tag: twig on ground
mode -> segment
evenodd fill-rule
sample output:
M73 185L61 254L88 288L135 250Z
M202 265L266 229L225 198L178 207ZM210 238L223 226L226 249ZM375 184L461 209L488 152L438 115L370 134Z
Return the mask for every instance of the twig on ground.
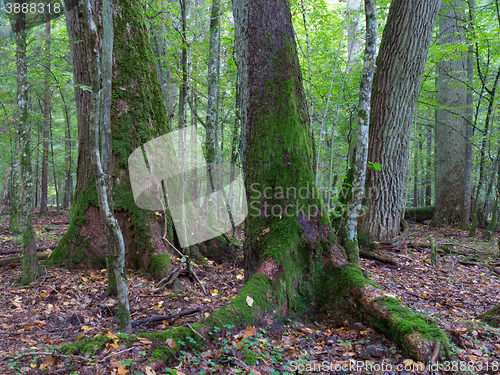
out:
M187 325L192 331L194 333L200 337L204 342L205 340L205 339L200 333L193 329L191 325L188 323Z

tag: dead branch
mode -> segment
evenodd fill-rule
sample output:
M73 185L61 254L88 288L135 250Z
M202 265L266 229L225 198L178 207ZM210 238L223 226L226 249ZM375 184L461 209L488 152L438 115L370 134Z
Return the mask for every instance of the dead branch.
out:
M364 251L360 251L360 257L366 259L370 259L397 266L399 265L397 261L395 259L378 254L372 252Z
M3 266L11 264L20 263L22 262L23 258L23 256L16 256L18 257L13 257L2 259L0 259L0 266ZM48 258L49 254L37 254L38 260L43 260Z
M179 313L160 316L156 316L148 318L143 319L138 321L133 321L132 323L132 327L148 324L165 320L170 321L182 316L189 315L202 311L201 308L197 308L189 310L183 312L179 312ZM119 318L116 318L111 321L115 324L119 324Z

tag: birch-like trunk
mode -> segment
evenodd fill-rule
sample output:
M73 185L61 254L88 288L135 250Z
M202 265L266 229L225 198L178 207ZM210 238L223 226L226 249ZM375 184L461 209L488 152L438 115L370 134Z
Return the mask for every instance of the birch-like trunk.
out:
M346 227L346 235L344 241L344 245L348 259L352 263L359 265L359 250L357 237L358 219L361 212L361 205L364 192L369 142L369 125L371 101L371 91L375 69L375 63L377 43L377 19L375 2L372 0L365 0L366 28L366 42L362 75L361 79L359 104L356 118L357 120L357 137L354 161L353 180L352 188L353 190L352 200L347 212Z
M48 12L46 16L45 41L46 67L45 76L44 108L43 111L44 113L43 128L42 136L43 140L42 157L42 168L41 191L41 195L39 215L48 217L48 168L49 146L50 109L51 94L50 77L50 34L51 30L50 19L50 15ZM46 0L46 5L50 4L50 0Z
M113 214L111 195L108 191L110 187L109 176L105 174L104 167L110 172L111 148L111 118L110 114L111 106L112 62L113 52L113 24L111 6L111 0L104 0L102 7L103 34L102 41L102 76L101 76L99 36L91 12L87 13L89 32L97 36L94 51L94 59L91 63L93 67L92 94L90 117L91 126L90 130L92 150L91 148L91 157L94 168L96 187L100 213L109 233L108 251L113 252L108 256L113 259L111 269L113 270L116 281L118 306L118 315L120 322L120 330L131 333L131 323L128 294L127 280L125 270L125 245L120 227ZM99 146L99 139L102 144L102 155ZM109 140L109 147L104 143ZM90 2L87 7L90 9Z
M380 164L382 170L367 169L365 193L367 212L362 221L362 231L370 236L373 241L388 241L397 236L399 231L408 166L411 127L416 107L422 77L433 31L441 1L437 0L422 1L418 0L392 0L376 63L376 72L374 78L370 118L369 147L368 161Z

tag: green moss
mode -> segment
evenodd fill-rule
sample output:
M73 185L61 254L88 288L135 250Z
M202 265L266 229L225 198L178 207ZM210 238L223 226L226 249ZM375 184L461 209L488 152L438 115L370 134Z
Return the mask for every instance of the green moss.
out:
M245 350L245 353L242 359L248 365L255 365L256 362L258 358L256 354L250 350Z
M359 289L367 285L371 285L381 289L380 287L371 280L366 278L360 268L352 264L346 264L340 267L332 267L327 269L325 274L324 281L321 285L318 291L318 297L320 301L319 305L329 309L334 304L338 307L338 303L349 293L349 289L353 287Z
M267 312L272 303L277 302L276 299L282 299L283 296L272 295L270 279L266 276L261 274L256 274L250 278L244 287L233 300L208 316L208 317L200 321L200 325L204 327L212 327L216 326L221 327L225 324L232 324L236 326L244 326L255 325L259 323L259 317L262 312ZM251 307L248 302L246 297L250 297L253 301Z
M172 263L170 254L166 253L162 254L152 255L149 262L148 269L152 276L156 279L160 279L166 276L169 270Z
M46 265L55 267L65 265L71 268L85 257L85 250L88 246L88 240L78 236L79 229L88 219L85 215L86 211L90 204L97 206L97 194L95 188L87 188L81 195L75 195L75 199L74 204L70 213L68 229L52 253L50 258L45 261ZM88 185L93 187L92 182Z
M145 337L153 342L152 349L151 361L154 361L164 359L174 359L177 353L181 350L190 350L201 349L203 342L200 337L188 328L186 327L177 327L167 331L148 333L142 333L138 335L141 337ZM166 344L168 339L172 339L174 346L173 348ZM197 324L191 325L196 332L199 328L199 325Z
M448 338L435 322L426 320L423 316L415 313L405 306L402 306L398 300L394 298L381 297L379 299L386 308L389 315L388 323L386 323L376 318L370 317L371 324L382 332L392 337L395 341L406 349L406 344L403 340L404 336L414 331L419 332L423 338L433 342L438 341L441 343L441 351L443 355L451 350L451 345Z
M112 342L114 341L106 336L101 335L94 338L86 337L80 340L66 344L60 347L59 351L63 354L70 355L95 355L102 351L108 342Z

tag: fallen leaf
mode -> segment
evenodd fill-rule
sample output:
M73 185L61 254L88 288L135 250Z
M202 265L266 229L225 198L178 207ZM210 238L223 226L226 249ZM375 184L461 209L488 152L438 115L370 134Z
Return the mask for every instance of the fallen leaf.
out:
M248 306L252 307L254 300L249 296L246 297L246 301L248 305Z

